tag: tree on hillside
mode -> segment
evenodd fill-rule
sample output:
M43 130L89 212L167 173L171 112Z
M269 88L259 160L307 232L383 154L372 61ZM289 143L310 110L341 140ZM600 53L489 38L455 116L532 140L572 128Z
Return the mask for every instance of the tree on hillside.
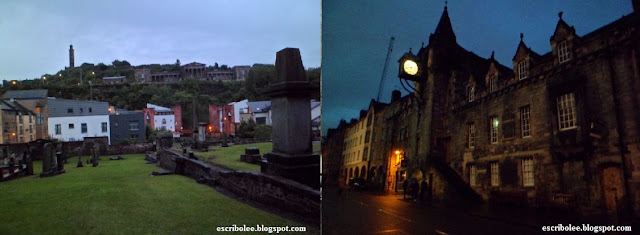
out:
M264 100L268 99L268 97L262 93L267 89L269 84L277 77L276 72L275 65L268 65L256 64L250 69L245 85L248 97L246 97L250 100Z

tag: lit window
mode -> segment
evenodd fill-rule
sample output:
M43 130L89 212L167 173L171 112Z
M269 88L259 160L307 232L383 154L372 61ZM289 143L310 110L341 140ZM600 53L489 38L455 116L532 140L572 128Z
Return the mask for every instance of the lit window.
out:
M471 165L469 171L469 182L470 186L476 186L476 180L477 170L475 165Z
M497 89L497 77L496 75L492 75L490 78L489 83L489 91L491 92L495 92Z
M523 159L522 162L522 172L523 186L534 186L534 170L533 159L529 158L531 159Z
M467 87L467 93L468 101L471 102L475 99L475 87L473 86L469 86L471 87Z
M475 144L475 135L476 135L475 131L475 127L473 123L469 124L468 125L468 146L469 148L473 148Z
M499 125L499 121L497 117L493 117L492 119L491 117L491 121L490 125L491 125L490 131L491 143L493 144L498 143L498 137Z
M559 43L557 48L558 52L559 63L563 63L571 59L571 57L568 44L567 41L562 41L564 42Z
M525 106L525 107L520 108L521 120L521 129L522 137L527 137L531 136L530 117L530 108L529 106Z
M528 70L529 65L528 60L525 59L519 63L518 64L518 74L519 80L522 80L527 78L528 76Z
M557 97L558 118L559 126L559 130L563 130L575 128L577 123L574 93L568 93Z
M499 186L500 182L499 173L499 167L498 162L492 162L490 168L491 166L491 186Z

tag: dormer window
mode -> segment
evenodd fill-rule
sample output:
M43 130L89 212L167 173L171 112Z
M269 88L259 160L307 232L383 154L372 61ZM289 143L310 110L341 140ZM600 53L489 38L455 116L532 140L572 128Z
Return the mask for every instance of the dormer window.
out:
M568 43L566 40L559 43L557 48L558 54L559 63L563 63L570 60L571 59L571 55L569 49Z
M525 59L518 63L518 76L519 80L522 80L527 78L528 77L528 73L529 65L528 60Z
M489 92L495 92L497 89L497 75L492 75L489 80Z
M470 102L474 101L475 97L474 92L475 94L475 88L474 86L470 86L468 87L467 88L467 93L468 101Z

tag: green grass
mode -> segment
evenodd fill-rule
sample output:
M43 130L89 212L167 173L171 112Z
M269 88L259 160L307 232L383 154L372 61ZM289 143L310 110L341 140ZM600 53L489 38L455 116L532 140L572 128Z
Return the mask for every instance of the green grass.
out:
M150 173L161 169L145 163L142 155L126 155L127 160L109 161L107 156L103 156L98 168L89 167L75 168L75 159L65 166L66 174L45 178L30 176L11 181L0 183L0 234L109 234L116 233L139 234L208 234L216 232L216 226L246 225L253 226L260 224L267 226L301 226L299 224L239 202L223 195L205 185L198 184L192 179L183 176L175 175L153 177ZM37 174L41 172L41 162L37 162L33 165Z
M239 145L235 145L227 147L221 147L217 146L210 148L210 152L196 152L195 154L206 159L210 162L226 166L232 169L257 172L260 172L260 165L252 164L247 163L240 161L240 155L244 154L245 148L248 147L255 147L259 148L261 156L265 154L272 151L272 144L274 143L268 142L263 143L247 144ZM321 147L319 143L314 143L312 147L314 152L319 152Z

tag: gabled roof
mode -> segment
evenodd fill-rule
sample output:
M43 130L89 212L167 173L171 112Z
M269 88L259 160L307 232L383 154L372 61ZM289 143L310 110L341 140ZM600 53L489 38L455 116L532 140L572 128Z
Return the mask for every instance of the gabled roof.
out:
M271 108L271 101L249 101L251 102L247 102L247 105L251 111L251 112L256 113L268 112Z
M187 64L183 65L183 67L192 67L199 66L197 67L206 66L205 64L196 62L194 62Z
M523 35L521 32L520 37L521 39L519 44L518 45L516 52L513 57L512 60L515 60L517 55L521 51L528 54L529 56L534 58L537 59L541 57L541 55L532 50L530 47L527 47L523 40Z
M165 112L173 111L169 108L160 106L148 103L147 103L146 107L148 108L152 108L156 111Z
M7 100L12 98L15 99L43 99L47 97L48 95L48 90L44 89L40 89L36 90L10 90L5 93L1 98Z
M28 114L34 115L33 112L27 109L18 103L14 101L0 100L0 105L2 110L12 111L21 112Z

